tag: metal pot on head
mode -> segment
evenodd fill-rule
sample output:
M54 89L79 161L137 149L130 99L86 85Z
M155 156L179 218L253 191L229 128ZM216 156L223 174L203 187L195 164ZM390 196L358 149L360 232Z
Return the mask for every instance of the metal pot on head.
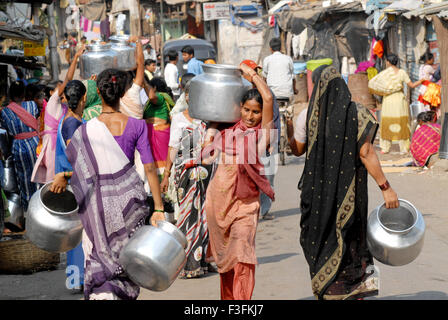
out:
M368 218L367 229L367 242L369 250L374 257L379 261L385 264L393 266L400 266L405 265L415 260L421 251L424 243L425 224L422 214L409 202L403 199L399 199L400 206L395 209L386 209L384 204L372 211Z
M204 73L196 76L190 81L189 102L189 112L191 117L207 121L230 123L237 122L240 118L241 100L245 92L251 88L250 82L243 81L241 72L237 67L228 65L216 64L203 64L203 69Z
M174 226L167 222L159 222L157 228L152 226L144 226L137 230L122 250L119 259L120 263L131 280L141 287L154 291L163 291L169 288L185 265L186 261L186 255L185 250L187 241L183 233Z
M128 71L132 70L136 68L135 47L129 43L129 35L117 35L109 38L111 45L111 49L116 52L118 56L117 59L117 68L123 71Z
M111 44L104 44L96 41L86 46L87 51L80 57L80 74L81 78L85 79L89 79L93 75L97 75L103 71L110 68L118 68L118 54L113 50L111 50Z
M79 208L70 186L68 186L66 191L60 194L53 193L49 190L53 182L49 182L36 192L31 197L26 214L26 231L25 236L38 247L50 252L66 252L78 246L81 241L83 227L80 219L78 215Z

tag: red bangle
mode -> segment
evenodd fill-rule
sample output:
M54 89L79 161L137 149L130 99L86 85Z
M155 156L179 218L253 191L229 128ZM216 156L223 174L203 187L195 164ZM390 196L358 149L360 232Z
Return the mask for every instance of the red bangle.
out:
M383 184L378 186L380 187L379 188L383 191L384 191L390 188L390 185L388 181L386 180L387 181Z

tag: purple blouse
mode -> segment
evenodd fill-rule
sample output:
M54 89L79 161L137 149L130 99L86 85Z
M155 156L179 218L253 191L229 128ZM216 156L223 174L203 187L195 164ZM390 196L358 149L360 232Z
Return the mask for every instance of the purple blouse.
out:
M113 136L131 163L134 163L134 157L135 149L137 149L140 154L142 163L145 164L154 162L150 146L146 122L144 120L140 120L130 117L129 117L125 128L121 136Z

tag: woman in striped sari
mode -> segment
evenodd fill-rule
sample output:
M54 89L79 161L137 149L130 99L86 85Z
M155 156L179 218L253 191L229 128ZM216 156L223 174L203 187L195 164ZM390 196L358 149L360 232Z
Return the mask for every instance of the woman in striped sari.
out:
M33 194L37 189L37 184L31 182L31 178L36 158L36 148L39 142L38 133L38 124L37 117L39 112L35 101L24 101L25 91L25 86L21 82L11 83L9 94L10 94L11 103L1 111L1 124L14 139L12 146L12 153L17 179L21 203L24 210L27 210L29 200Z
M209 242L206 214L204 207L206 191L212 174L212 165L200 165L195 162L199 158L205 138L206 125L203 121L191 118L187 109L173 116L171 127L168 156L161 186L163 193L168 190L170 176L174 176L175 196L176 203L179 207L179 216L177 220L177 227L187 236L188 246L186 250L187 262L179 277L184 279L191 278L196 278L208 273L209 266L206 261L206 254ZM188 87L186 93L186 99L188 103Z

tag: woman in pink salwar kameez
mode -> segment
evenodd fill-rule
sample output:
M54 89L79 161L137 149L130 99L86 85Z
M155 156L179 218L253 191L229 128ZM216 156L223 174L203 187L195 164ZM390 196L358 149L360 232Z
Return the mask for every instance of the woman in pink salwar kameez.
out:
M212 155L212 159L219 152L219 162L216 172L207 189L205 208L210 236L210 250L217 265L221 281L221 300L247 300L251 299L255 283L255 267L257 263L255 251L255 238L260 206L259 198L260 190L273 199L275 194L264 174L264 167L259 160L259 155L266 151L269 144L269 133L273 126L273 100L272 95L265 81L252 69L243 63L240 67L245 77L256 85L257 89L251 89L244 95L241 105L241 120L231 128L225 130L219 135L214 137L213 144L206 147L203 151L204 156Z

